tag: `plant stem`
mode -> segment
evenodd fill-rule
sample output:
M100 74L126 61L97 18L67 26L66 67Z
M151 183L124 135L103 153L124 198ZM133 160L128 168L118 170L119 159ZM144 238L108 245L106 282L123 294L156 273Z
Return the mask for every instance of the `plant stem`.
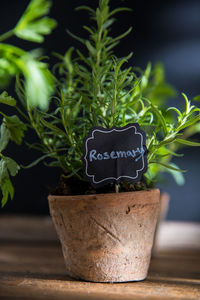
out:
M28 100L27 101L27 110L30 120L30 122L32 126L36 132L39 138L41 139L41 136L36 124L35 123L31 110Z
M0 42L1 42L11 37L14 33L14 32L15 31L11 30L5 33L0 36Z
M118 193L119 193L119 184L115 184L115 192Z

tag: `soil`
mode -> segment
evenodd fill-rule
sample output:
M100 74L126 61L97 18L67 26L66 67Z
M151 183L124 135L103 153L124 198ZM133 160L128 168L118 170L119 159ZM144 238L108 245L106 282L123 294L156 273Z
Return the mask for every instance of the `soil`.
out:
M59 184L55 189L50 192L51 195L79 195L94 194L115 193L116 191L116 187L114 183L111 183L97 189L94 189L89 182L84 181L80 180L76 177L66 178L63 176L61 176ZM124 182L120 183L119 188L119 192L127 192L147 189L146 185L145 183L141 181L134 184L132 183Z

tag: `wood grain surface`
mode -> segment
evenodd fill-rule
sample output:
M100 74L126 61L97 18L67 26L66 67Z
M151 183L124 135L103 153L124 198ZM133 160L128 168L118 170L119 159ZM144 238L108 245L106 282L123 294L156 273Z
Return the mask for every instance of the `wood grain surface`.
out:
M200 300L200 247L198 248L163 247L158 249L151 261L149 273L147 280L140 282L130 282L113 284L109 283L105 284L80 281L76 281L66 276L65 271L65 267L60 245L55 236L54 229L42 218L29 218L10 218L3 217L0 222L0 300L19 300L68 299L77 300L82 299L86 300L114 299L134 300L147 299L155 300L160 299L170 300L177 299L183 299L188 300L193 299ZM16 228L26 231L24 234L17 233ZM5 231L8 230L9 234L6 236ZM4 225L2 225L2 219L4 219ZM4 234L2 234L2 228L3 226Z

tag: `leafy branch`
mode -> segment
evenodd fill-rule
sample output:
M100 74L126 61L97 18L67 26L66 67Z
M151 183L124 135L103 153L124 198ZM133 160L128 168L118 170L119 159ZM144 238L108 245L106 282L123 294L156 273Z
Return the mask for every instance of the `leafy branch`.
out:
M43 36L51 33L52 29L54 29L56 25L56 21L46 16L48 13L51 6L51 2L46 0L31 0L27 8L14 29L12 29L0 36L0 77L1 87L7 86L11 77L19 74L23 74L25 81L25 85L27 97L27 100L32 107L38 106L42 109L46 109L49 103L49 99L54 90L54 82L53 77L47 68L46 64L38 60L40 53L40 51L27 52L20 48L3 42L14 35L22 39L39 43L43 42L44 38Z
M10 117L4 115L3 121L0 127L0 186L2 193L3 198L2 199L2 207L5 205L9 197L13 200L14 192L14 188L11 181L10 176L14 176L19 172L20 166L11 158L4 155L3 152L6 148L10 140L11 140L20 145L24 136L24 133L26 129L26 125L15 115ZM15 99L9 96L5 92L0 95L0 103L6 104L12 106L16 103Z
M43 35L50 34L52 30L56 25L56 21L45 16L49 11L52 2L45 0L31 0L26 10L15 27L4 34L0 35L0 87L5 88L8 84L11 77L22 74L25 80L26 105L31 108L39 106L43 110L48 107L50 97L54 90L54 78L48 69L46 64L38 60L41 51L36 51L28 52L20 48L3 42L14 35L20 38L27 40L41 43L44 39ZM5 205L9 197L12 199L14 195L14 189L11 181L10 176L15 176L18 172L20 168L18 164L13 159L8 157L3 154L9 142L12 141L19 145L21 144L24 137L24 133L28 125L21 121L17 115L9 116L0 111L0 115L2 116L2 122L0 126L0 188L2 192L2 206ZM19 108L16 101L13 97L9 96L7 92L3 91L0 95L0 103L2 104L11 106L16 108L17 112L20 112L27 121L27 116Z

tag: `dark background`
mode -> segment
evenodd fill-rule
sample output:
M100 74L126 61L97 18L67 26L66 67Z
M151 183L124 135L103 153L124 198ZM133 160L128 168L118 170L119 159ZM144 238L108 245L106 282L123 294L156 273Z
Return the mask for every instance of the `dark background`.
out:
M133 25L133 31L116 49L117 56L125 56L132 50L134 54L130 64L144 68L149 61L161 61L165 64L167 81L176 87L179 92L185 92L191 98L200 93L200 0L149 1L136 1L132 0L122 1L111 0L111 6L115 7L119 5L132 7L133 11L129 13L122 13L118 15L118 21L114 27L114 34L121 33ZM41 164L29 170L22 170L13 181L16 189L15 197L0 213L20 213L43 214L48 213L47 195L50 187L55 186L59 179L59 170L47 168ZM199 172L200 162L199 158L200 148L193 148L184 150L184 159L179 159L178 165L182 168L188 170L185 176L186 184L180 187L175 184L170 176L166 177L168 182L160 188L170 193L171 200L168 218L174 220L187 220L200 221ZM48 56L53 50L62 54L71 46L79 46L79 44L66 34L66 28L78 35L85 34L80 26L88 24L88 17L86 12L74 12L75 7L83 4L95 6L99 0L55 0L50 14L58 21L58 26L51 36L46 37L43 47ZM14 26L27 5L27 0L8 0L1 3L0 18L0 34L14 27ZM26 148L20 148L10 145L9 151L15 154L15 158L20 163L27 164L41 155ZM41 47L39 45L22 41L13 37L10 42L26 49ZM183 99L179 96L169 102L173 105L181 105ZM50 64L56 61L51 59ZM36 138L31 136L30 140Z

